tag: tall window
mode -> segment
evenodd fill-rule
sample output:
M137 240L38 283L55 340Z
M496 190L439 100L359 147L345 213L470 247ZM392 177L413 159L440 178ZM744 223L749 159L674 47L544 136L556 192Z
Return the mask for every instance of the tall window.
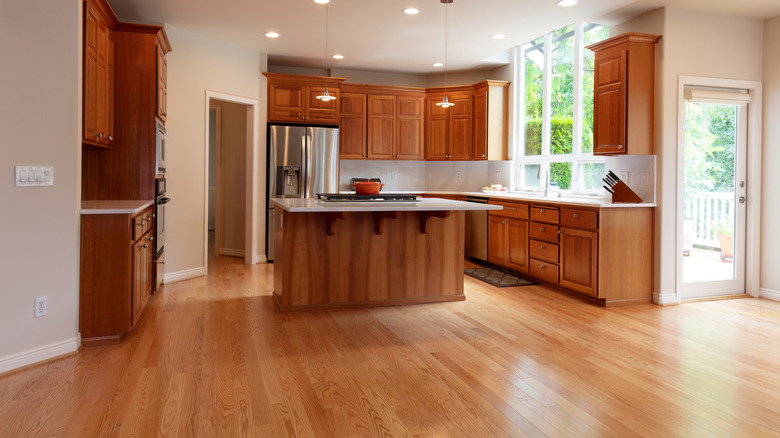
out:
M520 48L519 91L523 108L522 113L521 145L516 152L516 187L521 190L541 189L547 184L562 190L585 191L599 190L602 185L601 179L605 173L604 158L592 156L593 98L593 81L594 55L584 46L608 38L608 27L596 24L576 23L557 30L524 45Z

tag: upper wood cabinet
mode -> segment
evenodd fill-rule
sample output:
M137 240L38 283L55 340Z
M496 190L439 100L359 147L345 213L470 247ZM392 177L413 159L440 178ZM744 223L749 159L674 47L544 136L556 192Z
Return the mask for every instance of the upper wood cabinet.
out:
M463 86L461 87L448 87L446 93L449 101L455 105L445 108L435 104L441 102L445 94L443 88L430 89L426 90L426 131L425 160L471 160L473 152L473 131L474 113L473 109L474 95L472 86Z
M269 73L265 72L268 82L268 122L274 122L331 125L338 125L340 119L339 114L339 84L346 79L339 78ZM337 98L326 102L315 97L324 93L327 84L329 94Z
M655 153L655 87L656 65L656 45L661 36L636 33L625 33L588 46L595 53L594 94L594 155L614 155L627 154L650 155Z
M508 160L508 120L509 82L501 81L485 81L474 85L474 127L473 160Z
M164 125L167 118L167 62L165 56L166 52L163 44L157 44L157 51L156 63L157 73L157 106L156 115Z
M84 55L83 78L83 130L82 139L84 143L105 147L110 147L114 142L114 98L115 76L115 62L113 30L117 23L116 17L104 0L85 0L84 5L84 40L83 51Z
M366 110L367 94L357 91L353 91L345 85L340 92L339 102L340 110L339 135L340 146L339 151L340 158L345 159L361 159L366 158Z
M342 84L340 104L340 157L356 159L364 158L386 160L423 160L424 106L424 90L412 88L375 86L350 84Z

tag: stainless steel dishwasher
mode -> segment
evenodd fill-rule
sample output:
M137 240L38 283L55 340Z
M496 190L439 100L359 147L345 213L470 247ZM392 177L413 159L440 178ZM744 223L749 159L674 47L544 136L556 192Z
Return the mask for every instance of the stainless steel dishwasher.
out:
M474 259L485 261L488 259L488 210L467 210L465 216L465 255ZM488 198L480 197L467 196L464 201L484 204L488 204Z

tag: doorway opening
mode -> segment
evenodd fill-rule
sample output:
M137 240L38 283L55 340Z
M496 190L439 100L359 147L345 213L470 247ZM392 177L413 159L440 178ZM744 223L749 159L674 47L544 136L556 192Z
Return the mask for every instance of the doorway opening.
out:
M210 255L237 257L247 264L255 263L257 228L254 224L256 207L254 200L255 192L253 183L256 179L257 170L254 165L257 139L257 124L255 118L257 107L257 101L249 99L217 93L207 92L206 101L207 106L206 203L206 224L204 236L204 266L208 268L209 252L214 252Z
M680 301L746 295L748 291L747 259L756 255L755 242L748 234L754 227L749 218L758 211L756 205L749 211L749 198L754 205L748 191L751 184L760 185L760 178L747 178L751 167L749 156L758 148L752 147L750 125L756 123L751 114L754 109L751 101L753 93L748 88L730 88L681 82L680 129L680 154L681 182L678 186L678 286Z

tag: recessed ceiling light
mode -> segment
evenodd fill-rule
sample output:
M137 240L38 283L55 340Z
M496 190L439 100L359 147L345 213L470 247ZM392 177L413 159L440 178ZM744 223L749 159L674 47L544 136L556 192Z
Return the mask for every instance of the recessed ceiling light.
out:
M411 7L403 10L404 13L410 15L415 15L419 13L420 12L419 9Z
M325 4L329 3L330 0L314 0L315 3L321 4Z
M432 65L435 67L443 67L444 64L440 62L437 62Z
M579 0L559 0L557 4L559 6L565 7L577 5Z
M280 35L278 33L274 32L270 31L272 32L266 32L264 35L269 38L278 38Z
M493 34L491 37L494 39L498 40L506 38L506 35L501 33L496 33L498 34Z
M331 56L333 57L331 58L338 59L344 59L344 56L340 54L335 54Z

